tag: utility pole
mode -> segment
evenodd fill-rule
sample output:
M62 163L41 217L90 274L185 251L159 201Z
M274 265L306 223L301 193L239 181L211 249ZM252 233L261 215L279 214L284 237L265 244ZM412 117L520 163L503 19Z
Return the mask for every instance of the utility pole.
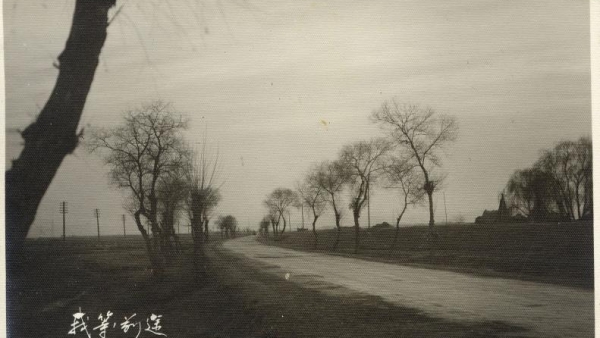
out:
M301 204L302 216L302 228L303 230L305 226L304 215L304 210L303 205L304 207L304 203Z
M367 183L367 203L368 221L368 228L370 229L371 224L370 209L370 185L371 184Z
M67 240L66 239L66 218L65 216L67 212L68 214L68 208L67 203L68 202L64 201L60 203L60 205L59 209L63 216L63 241Z
M126 215L122 214L122 221L123 225L124 237L126 237L126 233L125 220L125 216Z
M446 201L445 192L443 192L444 203L445 213L445 219L446 225L448 224L447 215Z
M99 220L100 210L96 208L94 211L94 212L97 222L98 239L100 239L100 231Z

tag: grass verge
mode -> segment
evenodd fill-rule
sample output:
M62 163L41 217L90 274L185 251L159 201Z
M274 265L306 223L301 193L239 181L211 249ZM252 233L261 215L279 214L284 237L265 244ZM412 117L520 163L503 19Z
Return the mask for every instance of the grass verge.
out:
M217 243L212 243L208 251L211 261L212 278L202 282L195 281L192 271L191 252L189 248L168 267L164 281L156 282L151 279L143 243L140 238L131 237L126 239L108 238L98 242L94 239L71 239L65 243L55 240L27 241L28 258L19 271L9 276L7 282L7 315L9 337L66 337L75 314L80 309L89 316L88 329L94 338L99 336L99 331L92 330L98 323L98 313L114 312L112 319L116 326L108 329L106 337L135 337L135 332L123 333L118 327L125 317L136 313L138 320L144 320L153 313L162 315L162 331L169 337L361 337L367 336L420 337L488 337L526 334L522 329L495 322L475 323L458 323L431 317L416 310L393 306L374 296L338 297L323 294L315 290L304 289L278 276L263 273L254 268L242 259L224 252ZM140 337L155 337L150 333L142 331ZM85 333L80 332L73 337L86 337Z
M396 246L391 249L395 232L394 228L383 228L361 229L359 254L354 254L354 228L342 228L337 249L332 249L336 236L336 230L324 230L318 231L317 249L314 248L314 235L310 232L286 233L275 241L262 239L266 243L296 250L315 251L388 263L408 265L470 273L486 276L502 277L591 289L594 283L593 258L593 222L575 222L558 224L491 224L479 225L473 224L436 226L438 237L433 246L433 251L427 235L428 231L427 227L418 226L401 228Z

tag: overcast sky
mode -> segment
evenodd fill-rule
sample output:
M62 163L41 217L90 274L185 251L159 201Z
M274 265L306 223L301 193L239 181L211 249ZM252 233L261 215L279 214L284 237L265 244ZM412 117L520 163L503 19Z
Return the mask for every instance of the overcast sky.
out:
M235 215L242 226L256 227L265 211L261 201L276 187L293 187L313 162L336 158L341 145L383 134L367 117L385 100L395 96L399 101L428 105L440 113L456 115L460 126L459 139L447 150L442 169L448 175L442 191L435 195L437 222L445 221L443 191L449 220L462 215L470 222L485 209L497 209L498 197L513 170L532 165L542 149L552 147L557 141L591 135L589 2L581 0L520 1L298 1L139 1L128 1L109 29L108 37L82 119L81 126L116 126L123 111L155 99L168 101L192 120L187 136L192 144L202 141L206 130L209 142L221 152L224 184L218 213ZM69 30L74 1L56 0L29 2L6 0L4 6L6 89L7 167L20 151L20 138L16 130L25 128L44 105L55 82L57 71L52 65L63 48ZM120 234L123 194L108 184L107 169L97 157L79 149L65 160L42 202L30 236L49 235L60 235L59 201L68 200L67 235L92 235L95 231L93 209L100 208L102 233ZM372 194L372 224L393 220L400 199L394 192L378 189ZM426 205L408 211L404 224L427 223ZM319 222L321 227L334 227L333 215L326 214ZM299 226L300 212L292 211L294 227ZM128 218L128 233L136 233L132 218ZM352 222L349 211L342 223L349 226ZM361 222L366 226L366 210Z

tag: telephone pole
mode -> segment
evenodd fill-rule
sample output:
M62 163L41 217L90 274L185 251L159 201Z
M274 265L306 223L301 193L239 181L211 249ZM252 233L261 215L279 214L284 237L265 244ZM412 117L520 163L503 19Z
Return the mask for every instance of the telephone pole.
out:
M445 219L446 225L448 224L447 215L446 201L445 192L443 192L444 203L445 215Z
M126 237L126 233L125 220L125 216L126 215L122 214L122 221L123 225L124 237Z
M66 218L65 216L67 212L68 214L68 208L67 203L68 202L64 201L60 203L60 205L59 209L63 216L63 241L67 240L66 239Z
M303 230L305 226L304 215L304 207L303 209L304 203L301 204L302 214L302 228Z
M367 184L367 203L368 221L368 228L370 229L371 224L370 209L370 185L368 181ZM370 179L369 177L368 179Z
M99 209L95 209L94 212L97 222L98 239L100 239L100 230L99 221L100 211Z

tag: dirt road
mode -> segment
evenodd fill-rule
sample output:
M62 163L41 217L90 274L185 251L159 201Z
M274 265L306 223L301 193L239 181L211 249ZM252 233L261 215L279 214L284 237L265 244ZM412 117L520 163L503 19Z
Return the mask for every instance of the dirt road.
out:
M357 292L378 296L391 303L419 309L431 315L461 321L499 321L529 329L528 335L540 337L594 337L594 296L592 291L538 283L506 279L481 277L452 272L401 266L342 257L296 251L260 244L251 236L224 242L223 247L231 252L245 256L258 264L264 270L307 287L322 287L323 292L338 294L342 296ZM325 287L338 285L344 288Z

